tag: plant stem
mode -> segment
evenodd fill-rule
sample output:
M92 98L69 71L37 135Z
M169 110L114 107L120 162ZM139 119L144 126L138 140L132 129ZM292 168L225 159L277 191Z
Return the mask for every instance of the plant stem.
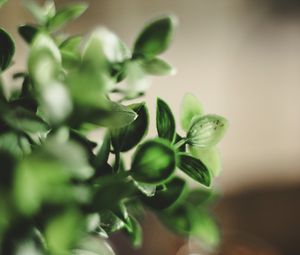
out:
M187 140L187 138L182 138L182 139L178 141L175 145L175 148L178 149L182 146L186 144Z

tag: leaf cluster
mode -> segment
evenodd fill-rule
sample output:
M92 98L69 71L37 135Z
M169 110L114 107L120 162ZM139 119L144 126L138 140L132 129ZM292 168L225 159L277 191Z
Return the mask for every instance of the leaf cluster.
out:
M13 77L21 89L5 94L5 85L0 79L0 254L81 254L113 254L107 243L95 237L107 238L116 231L123 231L137 248L142 244L142 231L140 222L144 209L152 209L166 225L183 235L192 235L204 239L210 246L218 243L218 229L208 210L212 193L210 186L213 178L219 170L219 159L215 146L222 137L227 126L227 121L218 115L204 115L201 105L195 97L189 94L184 97L182 105L181 124L185 133L182 137L176 129L176 123L172 111L166 102L158 97L156 115L157 137L145 139L149 124L148 108L145 102L131 103L131 99L139 99L145 94L145 84L148 75L165 75L174 73L174 68L158 56L168 48L173 38L176 19L171 16L160 17L148 23L138 35L131 50L115 34L103 27L97 29L85 38L80 35L68 36L60 30L69 22L79 17L88 8L84 3L72 4L57 10L53 1L47 1L41 6L32 1L26 1L26 7L35 19L37 24L26 24L19 26L18 31L29 47L27 67L24 71L15 73ZM12 64L15 48L14 39L4 30L0 28L0 78ZM191 189L188 184L188 177L200 183L199 189ZM97 130L104 134L97 140L92 140L89 134ZM126 153L133 151L132 160L126 163ZM0 1L1 6L6 1Z

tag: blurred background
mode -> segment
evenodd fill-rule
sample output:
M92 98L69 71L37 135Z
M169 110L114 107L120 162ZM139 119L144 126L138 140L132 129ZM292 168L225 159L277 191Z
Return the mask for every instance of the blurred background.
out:
M171 48L164 56L178 71L177 75L169 77L155 78L146 98L153 114L156 97L161 97L168 101L178 117L181 97L187 92L192 92L202 101L207 113L215 113L225 116L230 122L230 128L220 147L223 160L223 171L215 183L223 195L215 211L225 232L244 233L271 246L275 250L260 254L300 254L300 202L300 118L299 114L300 104L300 0L229 0L225 1L213 0L208 1L200 0L150 0L89 0L90 8L81 18L65 28L66 32L73 34L85 34L100 25L104 25L120 36L128 45L132 45L136 35L146 21L161 14L172 13L178 17L179 23L175 39ZM184 242L159 226L151 214L145 221L145 247L139 251L127 251L125 247L120 254L174 254ZM22 8L22 0L10 0L1 11L0 25L13 34L18 46L15 69L22 70L26 60L27 48L15 31L15 25L30 21L30 16ZM116 246L127 247L126 241L116 237ZM74 1L68 0L56 0L58 6ZM155 134L154 125L149 133Z

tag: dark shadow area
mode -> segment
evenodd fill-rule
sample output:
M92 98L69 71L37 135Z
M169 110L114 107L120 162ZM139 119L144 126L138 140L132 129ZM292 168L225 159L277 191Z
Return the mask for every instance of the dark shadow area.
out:
M245 191L225 198L221 200L217 208L217 213L220 218L225 230L236 231L252 235L259 239L263 240L279 251L283 255L300 255L300 236L299 232L300 224L300 205L299 201L300 193L300 185L295 186L267 188L267 189L262 188Z

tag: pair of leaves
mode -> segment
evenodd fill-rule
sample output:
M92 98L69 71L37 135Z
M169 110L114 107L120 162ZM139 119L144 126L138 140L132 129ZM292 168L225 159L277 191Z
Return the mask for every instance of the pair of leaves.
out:
M139 35L134 43L133 56L134 59L140 59L139 63L143 70L146 74L155 75L171 75L175 73L175 70L168 63L161 59L156 56L165 51L169 46L171 42L173 37L176 20L173 16L165 16L148 23Z
M163 138L172 142L173 142L176 137L176 131L175 120L171 110L167 104L163 100L159 99L157 101L157 106L156 121L157 129L159 137ZM206 186L210 186L211 178L209 172L206 166L198 159L183 153L179 153L178 167L193 179L201 183Z
M46 27L50 31L54 31L62 27L67 23L77 18L83 14L87 10L88 5L84 3L79 3L70 5L56 11L55 5L54 1L46 1L44 5L40 6L33 1L29 0L25 1L25 6L32 15L39 23L41 25Z
M84 3L76 3L78 4L73 4L69 6L67 6L57 11L54 16L50 18L47 22L47 27L50 31L54 31L60 28L66 24L67 23L77 18L83 14L86 10L88 7L88 5Z

